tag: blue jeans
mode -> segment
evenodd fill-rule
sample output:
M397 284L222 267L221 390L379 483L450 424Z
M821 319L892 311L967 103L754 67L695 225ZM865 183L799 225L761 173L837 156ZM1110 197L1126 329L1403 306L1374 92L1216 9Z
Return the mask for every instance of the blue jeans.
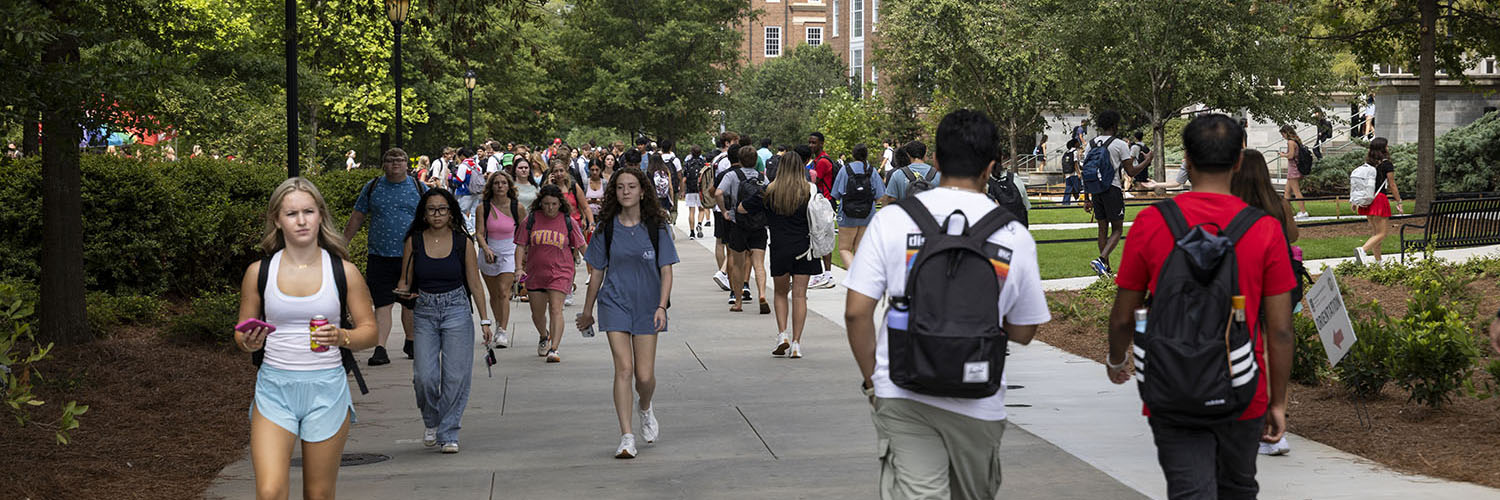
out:
M1076 176L1070 176L1065 178L1065 191L1062 202L1063 205L1070 205L1072 200L1081 199L1081 195L1083 191L1083 184L1081 178Z
M469 395L475 348L474 326L470 310L470 300L463 286L448 292L436 294L421 293L414 308L415 334L413 381L417 403L425 428L436 428L438 443L457 442L461 420Z

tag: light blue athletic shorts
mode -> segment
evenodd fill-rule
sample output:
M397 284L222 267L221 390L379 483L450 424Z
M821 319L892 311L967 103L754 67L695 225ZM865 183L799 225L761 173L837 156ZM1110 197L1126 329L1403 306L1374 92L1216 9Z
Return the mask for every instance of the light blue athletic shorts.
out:
M263 417L308 442L321 442L334 436L343 425L346 417L355 422L351 394L343 367L307 371L276 369L264 363L259 371L255 388L254 403L251 409L251 418L257 409Z

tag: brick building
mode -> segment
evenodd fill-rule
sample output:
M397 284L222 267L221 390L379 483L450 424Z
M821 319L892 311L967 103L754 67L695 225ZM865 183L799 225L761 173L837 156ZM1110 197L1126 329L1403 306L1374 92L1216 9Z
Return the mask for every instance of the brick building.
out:
M778 57L799 44L830 45L849 67L845 76L856 76L867 91L878 81L878 73L873 63L869 61L876 37L879 17L879 0L751 0L752 9L760 12L760 16L752 22L736 27L744 34L743 60L750 65L758 64L770 58Z

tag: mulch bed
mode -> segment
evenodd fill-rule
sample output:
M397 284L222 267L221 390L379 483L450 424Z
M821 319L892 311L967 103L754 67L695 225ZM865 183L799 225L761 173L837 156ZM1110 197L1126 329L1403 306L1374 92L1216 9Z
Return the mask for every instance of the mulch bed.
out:
M1292 383L1288 412L1289 429L1296 434L1379 463L1396 470L1500 488L1500 430L1500 398L1480 400L1462 393L1454 394L1451 403L1438 410L1407 401L1408 394L1391 383L1378 399L1361 402L1371 418L1371 428L1365 429L1356 415L1355 404L1336 383L1325 381L1315 387ZM1084 324L1059 312L1059 307L1071 303L1090 304L1075 291L1049 292L1055 320L1041 327L1036 338L1058 348L1103 363L1107 350L1107 334L1104 324ZM1340 277L1341 288L1354 291L1360 301L1378 300L1388 315L1404 315L1409 294L1405 287L1379 285L1358 277ZM1500 283L1488 278L1469 285L1479 298L1479 318L1487 318L1500 304ZM1475 372L1476 381L1489 379L1487 373ZM1094 304L1095 308L1109 309L1109 304ZM1474 334L1483 337L1483 330Z
M53 349L54 358L38 367L48 380L38 385L38 394L47 404L34 414L42 421L51 421L68 399L90 406L88 412L80 417L81 427L72 432L70 445L56 445L51 431L37 426L17 427L13 421L0 423L0 477L0 496L19 498L106 498L129 499L199 498L224 466L242 457L249 442L248 410L256 372L245 354L226 348L175 346L160 339L154 328L128 328L116 333L114 337L78 347Z

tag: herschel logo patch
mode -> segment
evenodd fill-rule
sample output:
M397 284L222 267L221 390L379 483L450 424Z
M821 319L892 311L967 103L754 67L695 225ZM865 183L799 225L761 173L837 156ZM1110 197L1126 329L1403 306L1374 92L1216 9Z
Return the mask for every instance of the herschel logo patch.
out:
M963 383L986 383L990 380L989 373L990 362L986 361L980 361L978 362L971 362L965 363L964 368Z

